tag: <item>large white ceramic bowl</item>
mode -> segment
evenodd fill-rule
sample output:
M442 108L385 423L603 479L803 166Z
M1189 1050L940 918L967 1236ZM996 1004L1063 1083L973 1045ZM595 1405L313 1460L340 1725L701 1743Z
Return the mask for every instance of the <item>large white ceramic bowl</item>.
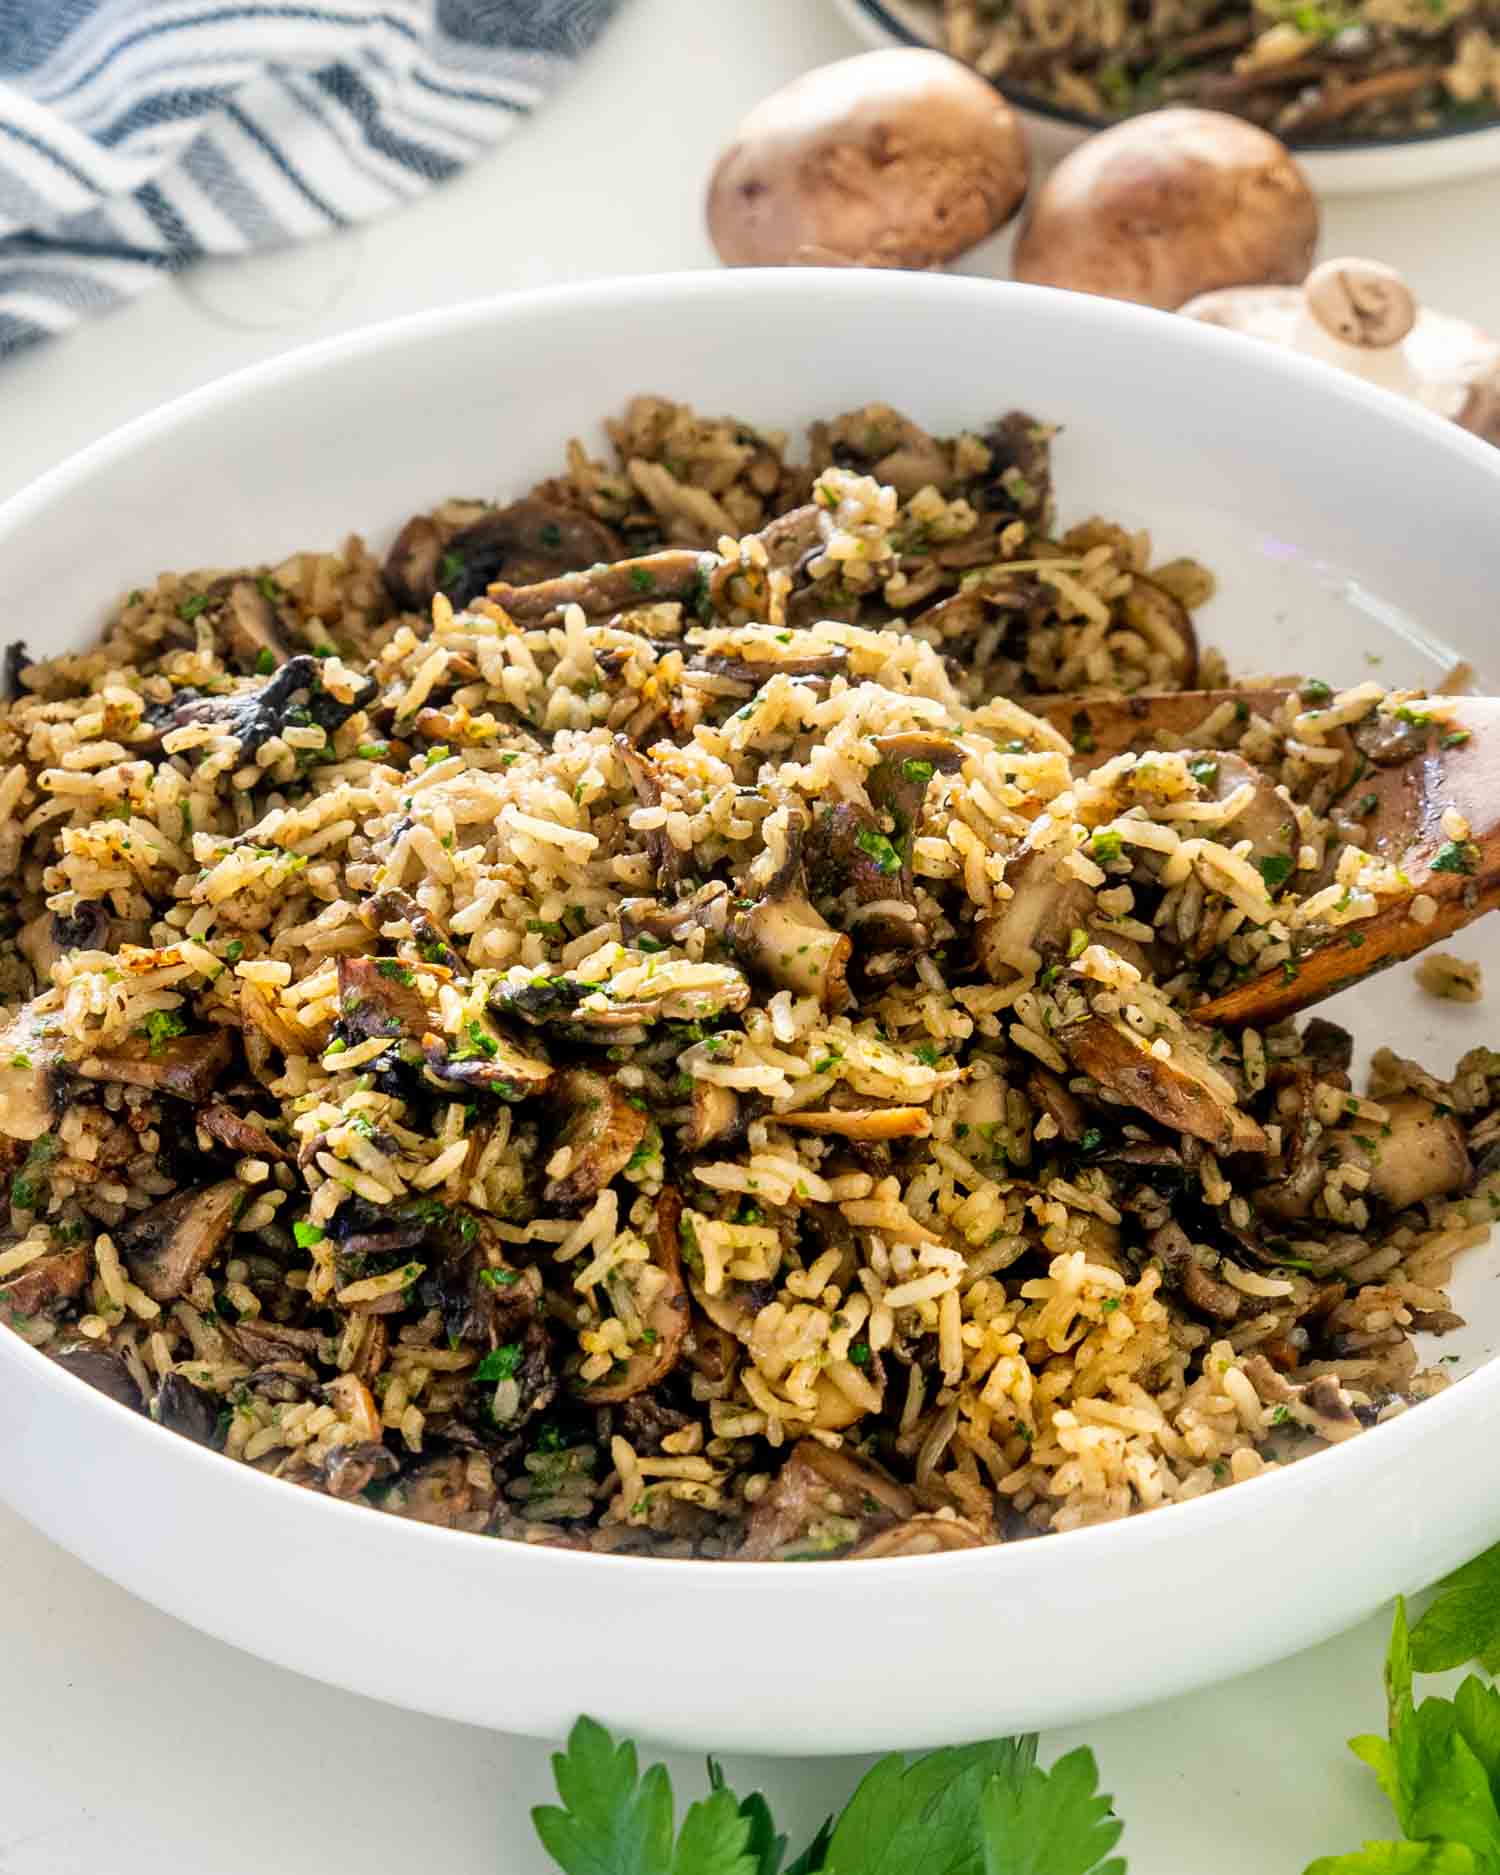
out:
M275 557L361 527L382 543L407 514L449 492L518 492L557 462L561 445L642 388L786 425L883 397L942 431L977 422L1017 404L1064 424L1056 459L1064 513L1152 525L1162 553L1198 552L1222 575L1205 627L1246 665L1358 678L1430 681L1457 650L1484 662L1500 615L1500 456L1439 421L1320 367L1197 324L1109 301L971 280L883 272L776 271L628 281L443 310L294 354L185 399L98 444L0 510L0 609L36 654L83 643L111 596L167 567ZM1475 1326L1454 1344L1477 1370L1410 1414L1285 1472L1110 1527L974 1552L875 1562L741 1566L538 1551L420 1526L288 1487L155 1428L0 1332L0 1496L79 1557L162 1608L277 1663L417 1709L525 1731L558 1732L580 1711L677 1745L816 1753L933 1744L1087 1717L1227 1675L1310 1643L1446 1571L1499 1535L1500 1365L1483 1365L1500 1327L1499 1262L1474 1251L1457 1295ZM1342 999L1359 1031L1447 1067L1480 1033L1485 1013L1419 1000L1404 972ZM1458 946L1500 970L1495 940L1476 930Z
M1491 174L1500 169L1500 125L1490 122L1461 127L1354 140L1338 145L1289 143L1313 187L1321 194L1336 195L1391 192ZM932 0L833 0L855 33L876 47L938 44L938 10ZM1027 128L1033 153L1047 163L1055 162L1099 127L1096 119L1030 96L1001 82L999 88L1007 94Z

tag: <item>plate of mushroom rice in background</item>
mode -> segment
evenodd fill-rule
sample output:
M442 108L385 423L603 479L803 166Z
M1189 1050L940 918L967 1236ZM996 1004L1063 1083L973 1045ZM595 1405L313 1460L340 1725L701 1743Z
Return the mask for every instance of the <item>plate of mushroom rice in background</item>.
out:
M801 1750L937 1742L1117 1708L1287 1652L1438 1574L1496 1532L1476 1475L1493 1409L1500 1063L1482 1022L1500 864L1485 632L1500 581L1494 453L1440 421L1270 348L1103 300L925 275L779 271L571 289L431 315L267 365L120 433L0 512L0 574L15 629L0 727L7 875L0 1093L7 1213L0 1249L0 1494L93 1565L186 1619L290 1666L426 1710L543 1732L588 1709L659 1736ZM837 1630L853 1596L876 1634L787 1714L783 1678ZM715 1658L661 1658L661 1619L717 1633ZM1170 1580L1190 1646L1138 1618ZM1306 1566L1267 1603L1260 1585L1293 1533ZM1425 490L1423 552L1405 546L1411 487Z
M1032 6L1000 5L994 0L834 0L851 27L870 44L936 46L989 77L1023 116L1038 153L1055 159L1097 129L1162 106L1188 106L1240 114L1285 143L1320 194L1407 188L1490 173L1500 166L1500 51L1491 17L1469 0L1383 4L1283 5L1278 0L1175 8L1101 8L1084 23Z

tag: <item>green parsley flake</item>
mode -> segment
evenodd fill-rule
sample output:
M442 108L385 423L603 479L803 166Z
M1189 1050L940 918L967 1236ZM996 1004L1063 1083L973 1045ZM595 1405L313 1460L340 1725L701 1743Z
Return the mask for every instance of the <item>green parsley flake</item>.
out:
M1260 859L1257 863L1268 893L1273 896L1291 875L1293 868L1293 860L1287 855L1270 855Z
M901 868L901 859L893 844L886 836L870 829L861 829L856 837L856 845L876 863L882 873L888 875L899 872Z
M1470 876L1477 872L1479 863L1479 850L1472 840L1459 841L1449 841L1442 846L1432 862L1432 871Z
M474 1374L475 1382L491 1384L513 1378L521 1364L523 1353L522 1343L514 1342L492 1351L483 1358Z

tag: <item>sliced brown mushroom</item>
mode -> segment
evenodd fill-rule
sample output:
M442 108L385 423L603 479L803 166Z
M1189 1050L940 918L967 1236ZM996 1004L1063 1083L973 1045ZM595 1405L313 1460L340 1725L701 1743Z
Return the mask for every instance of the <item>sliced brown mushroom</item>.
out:
M1213 1277L1198 1260L1193 1244L1182 1227L1170 1219L1151 1234L1147 1244L1152 1255L1160 1264L1166 1285L1180 1293L1189 1306L1217 1321L1227 1324L1238 1318L1242 1304L1241 1294L1231 1286Z
M491 583L489 594L518 625L539 625L559 616L565 608L577 604L589 618L605 617L635 607L669 601L693 604L707 592L707 582L719 562L717 555L684 548L673 548L640 557L591 566L586 570L532 584Z
M1171 1038L1171 1055L1164 1059L1153 1054L1148 1043L1132 1031L1104 1017L1091 1016L1058 1029L1054 1038L1076 1067L1124 1104L1135 1106L1166 1127L1193 1135L1222 1153L1263 1152L1268 1144L1263 1128L1239 1106L1222 1072L1213 1066L1204 1047L1189 1033Z
M746 968L777 988L815 997L830 1013L839 1013L850 999L846 976L853 946L848 936L834 930L814 907L808 896L802 856L807 821L798 813L788 817L785 858L758 898L742 903L728 928L729 941Z
M929 1137L932 1129L930 1114L923 1108L903 1104L883 1107L853 1107L846 1109L802 1109L772 1116L778 1124L800 1130L861 1140L881 1140Z
M1085 1108L1060 1077L1049 1069L1039 1066L1029 1072L1025 1086L1033 1102L1052 1120L1058 1134L1067 1144L1077 1144L1084 1139L1089 1124Z
M213 1090L229 1066L234 1051L228 1031L218 1028L207 1033L178 1036L159 1042L133 1037L105 1055L86 1057L75 1065L78 1073L88 1079L137 1086L200 1105Z
M322 1474L324 1486L330 1496L346 1500L360 1495L372 1484L385 1483L399 1472L399 1461L383 1444L376 1441L363 1441L335 1447L323 1461Z
M795 1446L771 1486L755 1506L739 1556L743 1560L766 1560L780 1556L808 1537L812 1526L836 1521L855 1526L847 1538L827 1544L829 1551L845 1549L874 1527L905 1523L916 1517L920 1508L912 1492L874 1465L854 1458L844 1450L832 1450L814 1439L804 1438Z
M571 1210L590 1203L625 1167L646 1135L649 1117L626 1097L613 1078L579 1067L557 1075L552 1091L563 1120L554 1142L554 1150L567 1150L572 1154L567 1172L549 1180L543 1191L543 1203L550 1207Z
M521 587L617 558L621 544L611 528L585 511L530 496L501 509L474 503L448 503L431 515L416 515L404 526L388 554L384 569L386 583L397 603L406 609L425 611L438 591L443 591L456 607L463 608L501 577Z
M445 1087L480 1088L509 1103L543 1094L554 1083L555 1071L550 1063L515 1046L505 1035L491 1027L483 1028L483 1047L476 1053L459 1057L449 1053L446 1040L429 1035L424 1042L424 1059L428 1077Z
M266 1124L255 1118L242 1116L224 1101L211 1101L197 1114L197 1123L212 1139L233 1152L269 1160L274 1163L285 1162L290 1155L266 1130Z
M211 1449L217 1446L220 1404L217 1396L193 1383L180 1373L170 1371L162 1379L150 1409L151 1417L165 1429Z
M959 1517L926 1514L914 1517L865 1539L846 1553L849 1560L918 1556L984 1547L994 1541L971 1522Z
M1321 1143L1320 1172L1337 1163L1351 1164L1369 1173L1368 1193L1392 1210L1401 1210L1425 1200L1444 1197L1466 1188L1473 1174L1463 1128L1456 1116L1417 1094L1405 1094L1382 1101L1390 1118L1383 1124L1356 1118L1326 1134Z
M48 1346L47 1353L57 1365L118 1403L134 1411L144 1411L144 1404L139 1387L128 1365L119 1353L85 1340L77 1340L61 1345Z
M669 902L676 899L683 881L691 875L693 864L692 855L677 847L663 827L647 833L645 843L655 869L655 888L658 894ZM635 748L626 736L616 734L614 745L643 807L656 807L661 803L662 789L659 772L650 757Z
M139 1214L118 1230L118 1242L135 1283L159 1304L181 1298L219 1254L244 1203L247 1191L235 1180L225 1180L200 1189L182 1192Z
M222 603L215 615L215 624L230 663L244 672L265 674L287 662L294 650L285 636L275 603L259 580L242 576L219 582L209 592L222 595Z
M740 1103L737 1095L730 1089L699 1079L694 1079L692 1090L692 1118L683 1134L683 1141L689 1150L697 1151L733 1133L739 1122Z
M419 1044L433 1023L427 1004L414 987L412 970L395 959L340 955L338 959L339 1016L342 1027L352 1039L363 1041L378 1039L408 1040Z
M881 758L866 776L866 791L874 807L891 821L890 839L900 860L900 895L909 898L912 884L912 844L930 783L937 773L953 774L963 767L966 751L952 739L916 732L877 736L872 743Z
M10 1139L31 1142L52 1131L58 1118L60 1088L61 1050L53 1037L59 1019L39 1012L31 1002L18 1007L0 1032L0 1132Z
M1287 1381L1262 1354L1253 1354L1244 1361L1243 1370L1263 1403L1284 1409L1293 1421L1332 1444L1359 1433L1361 1425L1348 1396L1332 1375L1322 1375L1300 1385Z
M1094 889L1060 868L1061 849L1035 849L1024 845L1006 867L1005 882L1012 893L989 915L979 920L974 930L977 959L991 980L1000 983L1080 949L1078 933L1090 944L1096 940L1088 922L1097 912ZM1111 934L1104 941L1111 950L1139 968L1145 969L1146 955L1135 940Z
M405 925L424 960L448 970L458 979L466 978L469 974L467 962L454 947L448 934L428 912L407 892L397 889L387 888L366 902L361 909L367 920L385 931L388 927Z
M42 1255L0 1286L0 1314L7 1312L27 1316L39 1313L53 1304L78 1297L87 1279L89 1263L87 1249L79 1245Z
M627 1400L662 1382L680 1361L690 1318L690 1302L682 1277L679 1242L680 1197L674 1187L665 1186L659 1196L652 1231L652 1256L649 1263L617 1267L605 1281L611 1300L634 1345L621 1370L600 1381L578 1387L580 1398L599 1406Z

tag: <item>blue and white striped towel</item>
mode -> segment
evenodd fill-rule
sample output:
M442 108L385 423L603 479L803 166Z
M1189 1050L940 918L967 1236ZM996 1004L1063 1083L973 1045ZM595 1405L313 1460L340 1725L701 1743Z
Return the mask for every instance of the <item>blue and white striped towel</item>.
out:
M502 138L536 104L610 17L616 0L144 0L0 0L0 357L122 301L199 256L235 254L305 238L381 215L452 175Z

